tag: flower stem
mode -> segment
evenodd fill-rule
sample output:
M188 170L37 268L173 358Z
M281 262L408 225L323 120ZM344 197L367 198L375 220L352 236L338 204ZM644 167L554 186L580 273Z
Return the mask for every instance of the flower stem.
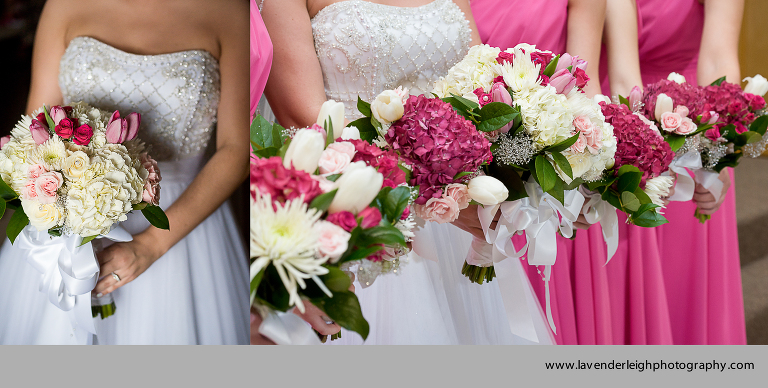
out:
M116 307L114 301L109 304L105 305L92 305L92 317L101 316L101 320L107 318L115 313Z
M700 222L700 223L704 224L707 220L711 219L711 215L703 214L700 213L698 207L697 207L695 211L695 216Z
M462 274L466 276L470 281L478 284L482 284L484 280L489 283L495 276L495 270L493 266L485 267L481 267L468 264L466 260L462 268Z

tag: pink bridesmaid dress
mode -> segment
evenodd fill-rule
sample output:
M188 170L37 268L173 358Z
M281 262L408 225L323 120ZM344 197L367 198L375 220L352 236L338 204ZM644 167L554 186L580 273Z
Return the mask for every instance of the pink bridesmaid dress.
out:
M250 108L250 117L253 117L260 99L264 90L269 74L272 61L272 44L266 28L263 22L257 5L255 0L251 0L250 7Z
M557 331L555 338L558 344L615 344L607 275L603 265L606 260L606 249L600 226L596 225L587 230L580 230L572 240L558 236L558 253L556 263L553 267L550 284L551 296L550 300L553 318ZM535 44L539 48L558 53L566 52L567 14L568 0L529 1L517 0L472 0L470 4L483 43L505 49L521 43ZM528 266L529 278L542 306L545 306L545 286L536 266ZM525 241L524 237L517 236L512 239L519 248ZM621 319L627 315L622 311Z
M664 214L670 222L656 229L671 321L674 344L746 344L746 334L735 210L735 192L732 184L721 207L704 225L693 216L697 205L692 201L671 203ZM667 77L670 72L683 74L688 82L696 83L698 57L704 21L704 6L696 0L680 0L672 2L664 0L637 0L639 16L642 22L639 28L639 49L642 78L644 85Z

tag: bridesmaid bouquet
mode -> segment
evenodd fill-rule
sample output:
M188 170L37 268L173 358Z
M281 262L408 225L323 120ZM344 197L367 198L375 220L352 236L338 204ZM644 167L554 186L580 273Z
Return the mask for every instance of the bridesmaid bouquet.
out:
M127 213L139 209L151 224L159 228L169 229L168 219L159 206L160 174L157 163L145 151L144 143L137 138L141 116L134 112L122 119L118 111L110 113L78 101L70 106L43 107L35 112L35 117L25 116L17 123L10 136L0 140L0 196L0 217L8 207L15 210L7 228L10 241L29 251L28 260L36 269L44 274L41 289L49 294L54 304L66 311L88 309L80 299L88 296L98 280L99 267L90 242L98 237L104 237L117 241L130 241L132 236L116 225L127 219ZM86 313L94 317L100 313L103 319L114 312L114 302L104 306L95 306ZM78 322L88 327L93 325L84 324L78 315Z
M251 138L254 154L251 160L251 189L252 199L250 252L251 260L251 303L266 317L273 311L287 311L295 306L304 313L306 300L320 308L333 320L343 327L358 333L365 339L370 331L355 294L349 291L350 279L344 271L344 265L357 261L381 262L403 254L407 242L414 236L412 230L415 225L410 209L414 194L406 182L406 175L398 164L397 155L361 140L357 128L343 128L343 104L328 101L319 114L324 118L331 111L330 120L323 120L323 127L316 124L309 128L287 130L258 116L252 121ZM341 104L341 118L336 120L334 112L338 110Z
M746 78L749 82L744 92L738 85L724 82L724 77L705 87L694 86L687 83L681 75L672 72L669 78L647 86L643 99L643 111L647 116L656 118L667 135L667 140L678 155L671 168L682 182L680 196L676 193L671 200L690 200L693 194L694 180L689 177L686 167L695 173L697 180L717 198L721 195L722 183L718 177L723 168L737 166L740 158L745 155L756 157L762 154L768 142L766 132L768 117L764 117L765 101L762 96L768 89L768 82L761 76ZM702 223L709 219L709 215L700 214L697 209L695 215Z

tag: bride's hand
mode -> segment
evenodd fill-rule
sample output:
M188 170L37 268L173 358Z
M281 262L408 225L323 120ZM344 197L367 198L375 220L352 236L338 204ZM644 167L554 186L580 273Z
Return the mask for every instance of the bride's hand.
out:
M719 200L716 202L714 195L705 188L701 184L697 183L695 189L693 200L697 205L700 213L706 215L712 215L717 211L725 199L725 196L731 184L730 176L727 170L723 169L719 174L719 178L722 182L723 186Z
M485 239L485 235L477 213L477 205L469 205L468 207L460 211L459 216L452 224L480 239ZM490 229L495 229L496 227L501 213L497 212L496 216L490 225Z
M262 317L252 308L250 313L251 317L250 332L251 332L250 339L250 345L275 345L275 342L263 335L259 332L259 328L262 322Z
M301 313L296 307L292 311L312 326L312 328L321 334L326 336L338 333L341 329L341 327L330 319L321 309L310 303L305 303L305 312ZM355 291L354 280L354 274L350 274L352 284L350 285L349 290L353 292ZM333 322L329 324L325 322Z
M97 284L93 292L98 297L108 294L135 279L150 267L160 256L153 248L157 244L152 244L148 239L141 234L134 236L134 241L116 243L108 247L97 256L101 267L100 271L102 278ZM119 282L110 274L115 273L120 279Z

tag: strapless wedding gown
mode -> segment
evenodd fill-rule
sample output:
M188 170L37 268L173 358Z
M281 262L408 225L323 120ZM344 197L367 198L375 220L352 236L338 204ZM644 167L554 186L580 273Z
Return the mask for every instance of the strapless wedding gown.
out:
M449 0L438 0L420 7L397 7L355 0L334 3L324 8L311 20L316 50L323 72L327 98L345 103L348 120L359 117L356 106L358 96L370 102L382 91L400 86L408 87L413 96L431 91L433 82L443 75L467 53L471 37L469 23L460 8ZM384 274L364 289L358 274L355 286L364 316L370 324L370 334L364 344L522 344L530 342L511 333L497 281L482 285L470 283L460 272L472 240L471 235L449 224L428 223L416 237L439 258L438 262L430 261L412 253L403 259L397 274ZM541 343L552 343L545 321L528 283L526 299L534 313L534 324ZM334 344L362 344L362 337L343 329L342 338L328 342Z
M142 113L142 122L139 137L151 147L150 154L158 160L162 176L160 206L167 209L190 184L208 159L212 144L220 93L219 64L211 54L201 50L155 55L137 55L124 52L90 37L77 37L71 41L60 63L59 81L65 104L81 100L102 109ZM94 342L100 344L249 344L248 262L246 252L229 205L225 203L136 279L113 292L116 308L115 314L105 319L96 319L97 336ZM68 315L51 304L38 288L40 274L24 260L23 253L6 240L0 252L0 344L75 344L76 340ZM150 226L141 214L130 214L121 226L134 235Z

